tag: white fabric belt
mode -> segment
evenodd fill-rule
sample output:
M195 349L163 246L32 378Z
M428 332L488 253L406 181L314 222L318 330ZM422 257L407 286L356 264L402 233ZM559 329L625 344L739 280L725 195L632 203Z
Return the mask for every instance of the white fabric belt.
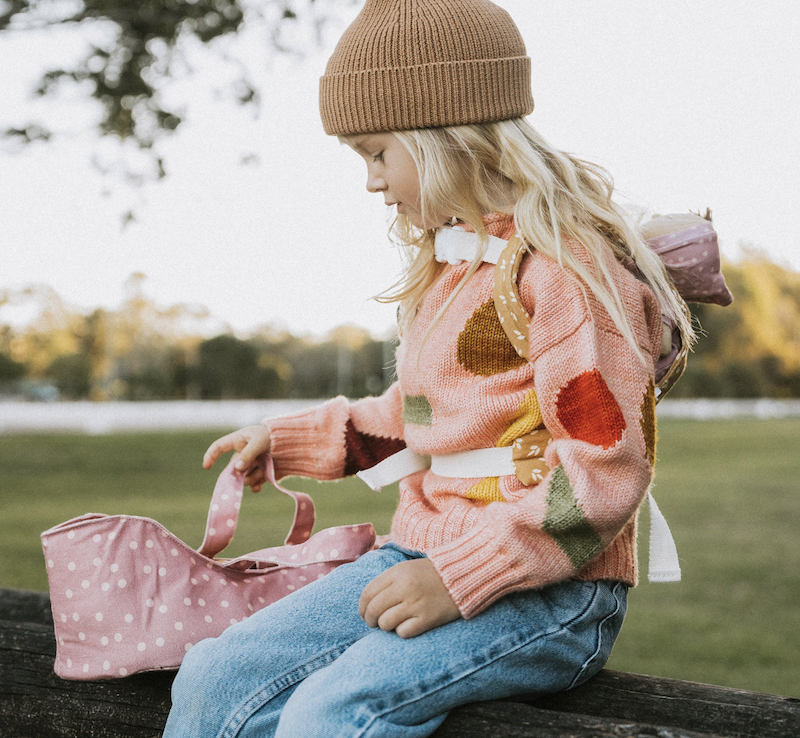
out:
M414 473L428 469L439 476L454 478L482 478L515 474L512 446L472 450L444 455L421 455L407 448L391 456L369 469L358 472L358 476L374 490L379 491L382 487L400 480ZM665 518L659 509L649 489L648 498L651 523L650 530L649 568L648 579L652 582L664 582L681 581L681 572L675 542Z
M495 447L454 453L445 455L437 455L431 456L430 468L433 473L445 477L458 477L462 478L503 476L515 474L515 469L512 457L512 447Z

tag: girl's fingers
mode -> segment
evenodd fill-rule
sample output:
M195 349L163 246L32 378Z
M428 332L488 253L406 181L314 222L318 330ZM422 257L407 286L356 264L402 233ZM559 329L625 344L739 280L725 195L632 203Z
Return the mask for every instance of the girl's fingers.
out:
M255 464L260 456L269 450L270 446L270 439L268 431L263 428L259 428L248 436L243 447L237 449L239 452L239 458L234 466L240 471L247 471Z
M259 492L265 480L265 476L262 468L258 467L247 475L244 480L245 485L250 487L253 492Z
M367 621L367 610L372 600L386 585L381 585L382 575L379 576L370 581L362 591L359 601L359 613L363 620Z
M258 484L263 482L265 477L262 467L256 467L247 473L244 479L246 485Z
M203 468L210 469L220 456L236 448L238 432L234 432L226 435L218 439L211 444L205 453L203 459Z
M396 634L402 638L406 639L415 637L424 633L436 626L432 623L420 617L409 617L395 627Z
M384 573L375 578L363 591L359 603L359 611L362 618L370 628L378 627L379 620L384 613L402 602L402 598L398 596L398 592L392 586L391 580Z
M377 620L376 625L382 630L388 632L394 631L409 621L410 617L404 602L402 602L385 610Z
M203 457L203 467L209 469L225 453L234 450L239 453L239 458L235 463L235 468L240 471L248 471L259 456L269 450L270 444L270 438L268 430L262 426L251 426L228 434L218 439L210 445Z

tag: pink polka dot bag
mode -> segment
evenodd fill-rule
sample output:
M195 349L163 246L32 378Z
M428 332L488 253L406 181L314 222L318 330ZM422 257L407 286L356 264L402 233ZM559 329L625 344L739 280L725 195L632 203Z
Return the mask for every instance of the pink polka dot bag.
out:
M213 637L262 608L375 547L376 537L372 524L335 527L311 535L315 519L314 504L308 495L287 490L276 483L271 458L267 458L267 478L277 489L295 499L295 519L284 544L228 560L215 558L233 539L243 492L243 476L229 465L219 477L211 501L203 544L195 551L155 520L138 516L87 514L56 526L42 534L57 642L55 672L64 679L87 680L120 677L143 671L177 669L187 651L202 638Z

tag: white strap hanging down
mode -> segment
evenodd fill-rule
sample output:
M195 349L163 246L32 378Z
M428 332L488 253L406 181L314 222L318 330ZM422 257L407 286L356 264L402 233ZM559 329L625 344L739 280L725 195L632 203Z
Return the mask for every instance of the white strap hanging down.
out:
M459 478L472 478L510 475L515 473L511 446L467 451L444 455L421 455L407 448L391 456L369 469L358 472L357 476L374 490L379 491L384 486L398 481L411 474L428 469L439 476ZM670 530L651 493L647 491L651 522L648 580L652 582L671 582L680 581L681 573L676 546Z
M657 505L652 493L648 490L648 500L651 523L650 534L649 567L648 579L652 582L675 582L681 580L681 572L676 545L666 520Z
M457 265L464 261L472 262L476 259L481 242L477 233L464 231L460 226L450 228L444 227L438 229L435 238L435 257L438 262L446 262L452 265ZM501 254L508 242L502 239L489 235L487 249L481 261L496 264Z

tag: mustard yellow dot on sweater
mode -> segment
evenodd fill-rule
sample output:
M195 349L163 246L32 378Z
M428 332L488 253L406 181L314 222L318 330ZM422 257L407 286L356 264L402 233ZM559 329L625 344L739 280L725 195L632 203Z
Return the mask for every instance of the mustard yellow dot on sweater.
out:
M523 399L519 407L516 415L508 429L506 430L496 444L499 447L509 446L513 444L515 440L537 428L543 427L543 420L537 397L535 390L530 390Z
M465 495L468 499L472 499L488 503L496 501L506 501L500 490L499 481L499 477L491 477L482 480L478 483L466 491Z
M654 384L652 378L644 395L640 411L641 413L640 423L645 442L646 454L648 460L651 465L655 464L657 436L655 407L656 403Z
M489 300L478 308L467 321L464 328L457 338L457 355L459 363L470 373L481 376L490 376L506 372L525 365L527 361L518 355L501 326L493 300Z

